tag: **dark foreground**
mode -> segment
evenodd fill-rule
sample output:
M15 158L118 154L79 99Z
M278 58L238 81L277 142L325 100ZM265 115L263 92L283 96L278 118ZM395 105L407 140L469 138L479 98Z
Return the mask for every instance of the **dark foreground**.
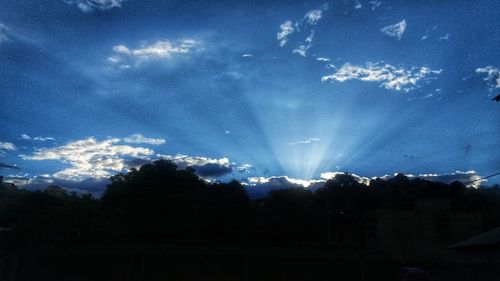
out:
M192 169L180 170L173 163L161 160L113 177L102 198L97 199L89 194L70 194L62 187L52 186L42 191L31 191L18 188L11 184L2 184L0 190L0 281L52 280L316 280L500 280L500 186L472 189L458 182L447 184L409 178L401 174L386 180L373 178L367 186L351 175L338 175L321 187L275 190L260 198L248 198L248 188L235 181L227 183L211 183L199 178ZM405 276L405 271L420 272L418 277Z
M133 245L118 245L95 248L81 245L77 246L69 246L64 249L41 249L35 252L0 257L0 280L17 281L37 280L41 281L92 280L136 280L140 281L153 280L286 280L439 280L500 280L500 264L465 264L461 263L439 264L408 264L386 261L375 260L362 256L361 252L354 248L342 246L290 247L261 247L245 245L193 246L152 245L145 246ZM429 279L404 279L404 266L421 268L428 272Z

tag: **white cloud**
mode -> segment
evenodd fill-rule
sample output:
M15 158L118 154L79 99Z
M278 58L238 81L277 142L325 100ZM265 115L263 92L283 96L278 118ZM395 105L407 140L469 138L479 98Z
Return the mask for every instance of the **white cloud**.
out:
M82 180L88 178L106 178L125 169L125 157L146 157L153 154L153 151L147 148L138 147L134 147L126 145L117 145L121 140L117 138L113 138L99 141L92 137L72 142L58 147L37 149L31 156L22 156L26 160L34 160L38 161L45 160L56 160L68 165L69 167L53 174L53 177L68 180Z
M27 140L32 140L45 142L46 141L55 141L55 138L51 137L43 137L39 136L32 138L28 135L26 134L22 134L21 137L22 139Z
M300 55L304 57L306 57L307 51L311 46L310 44L308 45L301 45L297 48L292 51L292 53Z
M51 137L43 137L40 136L33 138L35 140L44 142L42 141L55 141L55 138Z
M401 39L405 31L407 24L405 20L403 19L402 21L395 24L391 25L385 27L380 30L381 32L388 36L397 38L399 40Z
M447 40L449 40L450 34L448 33L444 36L440 36L438 39L439 42Z
M280 46L285 46L288 41L288 36L294 32L295 30L293 27L293 23L290 21L286 21L280 25L280 32L277 33L277 40L280 41Z
M108 9L121 7L122 2L126 1L124 0L63 0L64 2L68 4L77 5L78 8L84 12L90 12L96 9L101 10L108 10Z
M247 178L246 182L243 182L250 197L254 199L263 197L267 196L270 191L276 190L296 188L306 188L314 190L323 186L326 181L324 180L304 180L291 178L287 176L274 176L270 177L253 177Z
M179 154L174 156L166 155L158 155L162 159L169 160L173 162L178 165L181 169L187 167L198 166L202 166L208 164L217 164L229 167L231 163L228 158L224 157L219 159L199 156L191 156Z
M7 142L0 142L0 150L6 150L13 151L17 149L15 145L15 144Z
M123 138L123 141L129 143L134 143L138 144L140 143L144 143L152 145L161 145L166 143L167 142L163 139L157 138L148 138L144 136L141 134L134 134L127 137Z
M322 10L318 9L314 9L307 12L304 18L307 22L308 24L312 25L316 25L316 24L322 17Z
M319 57L315 59L318 61L326 62L330 61L330 58L323 57Z
M191 39L185 39L173 42L169 40L161 40L151 44L144 43L134 50L124 45L117 45L113 47L114 55L108 57L108 63L118 65L122 68L129 68L132 63L138 64L155 59L167 59L173 56L173 55L189 53L200 43L195 40Z
M243 54L242 57L245 58L250 58L254 57L254 55L249 53L245 53L247 54Z
M417 83L422 80L429 79L428 76L441 74L441 70L433 70L427 67L413 67L410 69L406 69L403 67L395 67L389 64L377 63L367 63L366 66L357 66L347 63L331 75L322 77L322 81L334 80L340 82L354 79L369 82L377 82L386 89L401 91L402 90L408 92L408 91L417 87Z
M293 145L308 144L318 142L321 140L318 138L308 138L308 139L300 141L294 142L290 142L289 145Z
M392 178L398 174L396 172L393 176L389 175L371 178L349 173L337 171L335 172L326 172L321 174L319 179L305 180L292 178L285 176L257 177L248 177L244 183L247 191L252 198L259 198L267 196L270 191L275 190L295 188L306 188L311 190L315 190L324 186L327 181L333 179L337 176L342 175L351 175L359 184L370 185L371 180L378 178L385 180ZM462 171L457 171L453 173L437 174L422 174L416 175L406 174L405 176L410 179L419 178L432 181L442 182L446 184L449 184L455 181L461 182L469 187L477 188L481 183L487 181L482 179L475 171L460 172Z
M241 164L243 165L236 166L236 170L242 172L247 172L253 168L254 167L250 164Z
M305 39L305 42L309 43L313 43L312 42L314 38L315 33L314 30L311 30L311 32L309 36Z
M293 54L294 53L304 56L306 55L306 51L310 48L315 34L314 30L311 29L311 27L316 25L323 15L323 11L326 11L328 8L328 4L323 4L319 9L315 9L308 11L302 19L297 21L294 24L292 21L288 20L284 22L280 25L280 30L277 34L277 40L280 41L280 46L285 46L289 40L289 36L295 32L300 33L302 28L304 32L305 31L310 30L310 34L305 38L304 43L293 50Z
M356 0L354 4L354 9L361 9L362 8L362 4L358 1L360 0Z
M492 66L487 66L485 67L476 69L475 72L479 74L486 74L486 76L483 81L487 81L488 85L492 88L500 88L500 69Z
M374 10L378 8L383 3L380 1L371 1L368 3L372 6L372 10Z

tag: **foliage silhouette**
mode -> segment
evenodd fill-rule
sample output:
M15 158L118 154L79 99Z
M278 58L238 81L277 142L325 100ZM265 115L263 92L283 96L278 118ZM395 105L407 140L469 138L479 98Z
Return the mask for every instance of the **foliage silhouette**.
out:
M237 243L278 244L331 243L335 231L343 229L354 231L348 241L361 244L363 219L366 212L377 209L411 209L416 201L426 198L448 198L454 210L481 212L485 231L500 224L500 187L496 185L489 188L470 189L458 182L447 184L415 178L411 179L401 174L387 180L373 179L368 186L359 182L350 174L338 175L316 191L303 188L297 188L272 191L267 197L254 201L249 200L243 185L236 181L225 183L207 181L198 177L193 169L180 169L172 162L160 160L122 174L114 175L103 197L98 200L89 195L78 196L25 190L0 190L0 227L8 230L2 239L7 239L9 246L27 250L46 245L65 245L69 243L164 243Z

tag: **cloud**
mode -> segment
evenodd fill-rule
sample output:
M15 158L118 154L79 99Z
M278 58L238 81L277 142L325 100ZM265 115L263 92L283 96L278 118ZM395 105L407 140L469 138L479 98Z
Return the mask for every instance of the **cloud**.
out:
M288 41L288 36L292 34L295 30L291 21L286 21L280 25L280 32L277 33L277 40L280 41L280 46L285 46Z
M126 166L126 157L146 157L152 155L153 151L147 148L139 147L134 147L127 145L119 145L120 139L114 138L99 141L92 137L72 142L58 147L36 149L32 156L21 156L25 160L32 160L36 161L47 160L56 160L68 165L69 167L53 174L52 176L59 179L80 181L89 178L94 178L98 179L107 178L118 172L122 172Z
M385 64L381 63L367 63L366 66L357 66L347 63L331 75L322 77L323 82L330 80L341 82L354 79L369 82L376 82L385 88L388 89L407 92L417 87L417 83L422 80L431 79L427 76L440 74L442 70L433 70L427 67L413 67L410 69L406 69L403 67L395 67L389 64Z
M311 30L311 32L309 36L305 39L305 42L309 43L313 43L312 42L314 38L315 33L314 30Z
M488 84L488 85L491 89L496 88L500 88L500 69L492 66L487 66L485 67L476 69L475 72L479 74L486 74L486 76L484 79Z
M413 175L408 175L408 177L416 177L431 181L441 182L444 183L449 184L455 181L458 181L470 187L476 188L480 187L481 183L488 180L482 180L480 176L474 171L467 171L465 172L461 171L457 171L453 173L437 174L420 174L415 176Z
M360 0L356 0L354 3L354 9L361 9L362 8L362 4L358 1Z
M372 10L376 10L382 3L381 1L370 1L369 3L372 7L371 6Z
M96 9L101 10L106 10L114 8L118 8L121 7L122 2L126 1L124 0L63 0L64 2L68 4L75 5L81 10L84 12L90 12Z
M365 185L369 185L371 179L367 177L360 176L355 174L343 172L324 172L326 173L321 173L320 177L325 180L328 180L333 179L338 175L349 175L353 177L357 182Z
M330 58L323 57L319 57L315 59L318 61L326 62L330 61Z
M166 143L167 142L163 139L157 138L147 138L140 134L134 134L127 137L123 138L123 141L129 143L133 143L137 144L142 143L153 145L161 145Z
M242 57L245 58L250 58L254 57L254 55L249 53L245 53L247 54L243 54Z
M299 45L296 49L292 50L292 53L300 55L304 57L306 57L307 52L312 45L312 42L314 38L315 33L312 29L310 34L304 41L306 44Z
M308 24L312 25L316 25L316 24L322 17L322 10L320 9L315 9L307 12L304 18L307 22Z
M292 51L292 53L302 55L300 56L306 57L307 50L312 46L310 45L300 45L300 46Z
M191 39L184 39L176 41L171 41L166 39L164 40L160 40L151 44L141 44L137 49L132 49L124 45L115 45L113 48L114 55L108 57L108 62L111 64L117 65L121 68L128 68L133 64L137 65L138 64L157 59L168 59L175 55L188 53L194 50L194 49L199 43L198 41Z
M371 177L371 178L345 172L336 171L334 172L325 172L320 175L320 179L304 180L291 178L286 176L254 177L247 178L243 183L247 192L252 199L261 198L267 196L270 191L277 190L295 188L306 188L314 191L324 186L327 181L333 179L339 175L351 175L359 184L370 185L370 181L377 178L387 180L397 175L397 173L392 176L391 175L387 175L379 177ZM476 188L479 187L480 183L485 181L474 171L461 172L460 170L453 173L437 174L422 174L416 175L406 174L406 177L412 179L417 178L449 184L455 181L459 181L467 185L467 186Z
M298 179L290 178L286 176L274 176L270 177L252 177L248 178L246 182L243 183L248 194L253 199L261 198L267 196L270 191L276 190L296 188L308 188L312 190L318 189L324 185L326 181L324 180L302 180Z
M21 170L20 168L15 165L8 164L6 163L0 162L0 169L6 169Z
M191 156L179 154L174 156L166 155L159 155L161 159L169 160L176 164L181 170L187 167L191 167L195 170L197 174L203 177L217 177L225 175L231 173L233 170L233 165L228 158L224 158L216 159L206 157L196 156Z
M22 139L27 140L32 140L45 142L46 141L55 141L55 138L51 137L43 137L39 136L32 138L28 135L26 134L22 134L21 137Z
M9 35L9 28L5 25L1 23L0 24L0 43L3 42L10 41Z
M448 32L446 35L442 36L439 37L438 40L440 42L444 41L449 39L450 35Z
M176 164L180 169L184 169L190 167L194 169L198 175L202 177L213 178L221 177L230 174L234 172L247 172L254 167L249 164L238 165L225 157L219 159L199 156L190 156L186 155L178 154L174 156L168 155L163 155L159 154L158 157L162 159L169 160Z
M295 145L308 144L318 142L321 140L318 138L308 138L308 139L300 141L295 142L291 142L288 144L292 146Z
M15 145L15 144L7 142L0 142L0 150L4 150L13 151L17 149Z
M407 24L405 20L403 19L402 21L395 24L391 25L385 27L380 30L381 32L388 36L397 38L399 40L401 39L406 29Z
M308 11L304 17L300 20L295 22L295 25L292 21L288 20L284 22L280 25L280 30L277 34L277 40L280 41L280 45L281 47L285 46L288 42L291 35L295 32L300 33L302 28L309 30L313 26L317 24L322 17L322 13L328 9L328 5L324 3L319 9L315 9ZM300 46L292 51L295 53L305 56L305 52L310 46L313 40L315 32L311 30L309 35L305 38L304 42L308 44Z

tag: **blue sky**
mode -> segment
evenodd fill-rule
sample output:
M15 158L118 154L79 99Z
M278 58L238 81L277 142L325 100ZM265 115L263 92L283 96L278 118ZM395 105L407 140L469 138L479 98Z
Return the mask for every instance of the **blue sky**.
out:
M235 178L254 185L277 179L307 185L337 172L349 172L368 178L401 172L423 177L468 180L500 171L500 104L490 100L500 93L498 46L500 42L500 10L496 1L245 1L62 0L46 1L0 1L0 85L2 129L0 135L0 174L12 178L28 178L33 186L51 183L101 192L103 179L134 166L161 158L171 159L182 167L193 166L204 177L223 180ZM494 177L488 183L500 182Z

